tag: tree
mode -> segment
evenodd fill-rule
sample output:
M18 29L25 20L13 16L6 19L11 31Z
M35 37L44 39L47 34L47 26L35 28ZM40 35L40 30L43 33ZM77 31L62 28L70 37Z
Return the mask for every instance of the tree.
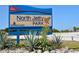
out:
M74 25L73 29L76 33L76 27Z
M61 32L57 29L54 29L51 31L56 32Z
M60 32L71 32L68 30L63 30Z
M5 32L8 32L8 28L7 29L6 27Z

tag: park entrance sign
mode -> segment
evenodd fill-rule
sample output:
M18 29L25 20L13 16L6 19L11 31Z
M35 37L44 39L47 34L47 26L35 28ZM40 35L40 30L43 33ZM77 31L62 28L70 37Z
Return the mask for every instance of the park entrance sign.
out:
M17 42L19 45L19 35L22 35L29 34L29 31L32 30L38 32L42 31L42 28L47 25L48 25L51 30L52 28L52 9L51 8L45 9L37 8L29 6L19 5L11 5L13 6L9 6L9 34L12 35L17 35Z

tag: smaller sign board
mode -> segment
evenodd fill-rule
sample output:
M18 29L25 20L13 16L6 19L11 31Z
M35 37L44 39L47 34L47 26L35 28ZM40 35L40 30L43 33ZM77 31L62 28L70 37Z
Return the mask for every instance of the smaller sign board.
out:
M21 27L34 26L34 27L37 26L44 26L46 24L49 26L51 26L51 16L49 15L12 15L11 13L10 18L10 27L16 27L21 26Z

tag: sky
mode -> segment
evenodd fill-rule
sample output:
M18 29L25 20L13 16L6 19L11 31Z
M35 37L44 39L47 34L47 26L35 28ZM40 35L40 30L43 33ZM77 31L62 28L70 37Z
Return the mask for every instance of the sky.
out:
M55 28L59 30L72 29L74 26L79 27L79 6L77 5L39 5L41 6L37 5L33 5L35 6L31 5L34 7L41 8L52 8L53 13L52 11L53 15L52 17L53 17L52 21L53 19L53 25L52 23L53 27L54 28ZM8 6L4 5L0 5L0 29L6 29L4 28L8 27L8 20L9 22L8 18L9 20L8 14L8 12L9 14L8 9L9 11Z
M8 9L9 11L8 6L3 6L5 5L1 6L0 4L0 29L4 29L8 27L8 13L9 15Z

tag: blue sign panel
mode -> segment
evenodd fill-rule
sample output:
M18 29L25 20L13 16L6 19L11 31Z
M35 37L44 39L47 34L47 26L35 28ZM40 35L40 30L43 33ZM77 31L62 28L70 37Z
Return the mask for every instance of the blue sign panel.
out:
M13 6L9 6L9 34L12 35L21 35L28 34L28 31L32 30L35 31L39 32L42 31L42 28L47 25L48 25L51 30L52 28L52 8L45 9L37 8L29 6L19 5L11 5Z

